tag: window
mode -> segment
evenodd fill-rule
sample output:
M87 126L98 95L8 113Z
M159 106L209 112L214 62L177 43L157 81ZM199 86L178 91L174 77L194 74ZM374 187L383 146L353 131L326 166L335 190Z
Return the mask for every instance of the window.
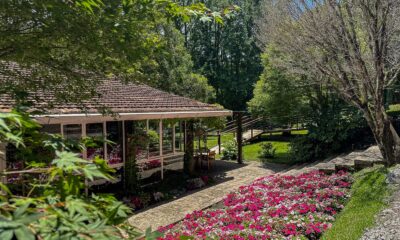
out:
M179 121L175 126L175 151L182 152L184 151L184 121Z
M167 123L166 121L164 122L163 123L163 155L165 155L173 152L173 131L174 123Z
M153 120L149 121L149 127L148 131L149 141L149 156L151 157L160 155L159 132L159 120Z
M107 140L113 142L107 144L107 158L108 162L110 165L122 163L123 162L122 155L122 145L123 141L122 132L122 122L107 122L106 124L107 136Z
M39 130L44 133L55 134L61 134L61 125L57 124L45 124L47 125L43 125L41 129Z
M64 125L64 138L65 138L69 140L75 140L77 141L81 139L82 133L82 128L80 124L70 124L68 125Z
M93 159L97 156L104 158L104 138L103 123L95 123L91 124L87 124L86 127L86 133L87 137L90 137L93 141L90 147L87 148L87 158L89 159Z

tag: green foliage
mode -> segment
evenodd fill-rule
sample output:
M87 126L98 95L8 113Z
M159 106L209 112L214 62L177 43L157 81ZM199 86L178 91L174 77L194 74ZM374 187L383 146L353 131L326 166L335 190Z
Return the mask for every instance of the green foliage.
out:
M64 1L43 0L8 1L0 4L0 18L9 20L0 22L0 73L6 77L0 86L0 93L7 93L20 104L31 105L33 100L40 101L42 96L31 93L39 91L53 91L56 95L54 100L40 106L42 108L51 108L59 102L72 102L84 106L85 100L96 95L95 88L99 83L99 75L114 75L127 81L141 81L152 82L148 79L175 81L176 76L178 84L169 88L176 93L185 93L190 83L194 81L192 94L201 99L212 98L212 90L206 83L206 79L191 72L190 61L178 35L169 22L173 19L180 19L184 21L204 15L220 23L224 15L210 11L202 3L183 7L171 0L92 0ZM31 77L26 78L26 72L16 70L15 63L30 73Z
M286 60L285 56L270 46L264 54L264 62L265 68L261 77L254 90L254 98L248 103L250 111L255 115L264 117L271 123L283 125L292 125L299 122L308 129L309 134L293 140L290 146L290 157L292 162L304 162L323 158L331 154L340 152L357 144L362 140L367 139L368 131L365 131L367 125L360 111L341 100L328 86L316 84L309 84L310 79L300 74L291 74L278 63Z
M386 206L386 200L385 198L389 196L390 191L385 181L387 172L387 169L382 166L378 166L370 169L366 169L354 174L355 181L351 189L352 197L345 207L337 217L331 229L327 230L322 237L323 240L355 240L361 237L366 228L371 227L374 223L376 214Z
M262 143L261 146L261 150L259 151L259 155L261 159L274 158L275 156L276 149L273 145L273 144L268 142L266 143Z
M254 97L248 103L249 111L254 115L263 117L273 124L286 125L290 125L296 123L297 118L304 112L305 104L306 104L304 88L299 87L299 79L286 73L285 71L273 65L270 61L270 57L274 58L278 54L274 50L270 48L263 55L264 70L254 89L253 93Z
M308 109L305 113L308 120L306 124L309 134L293 141L291 144L291 158L297 162L304 162L324 158L332 154L337 153L352 147L357 147L357 144L363 145L363 141L367 142L370 134L368 130L367 125L361 113L354 108L350 106L340 99L329 90L315 91L315 97L311 98Z
M168 92L188 97L205 102L215 102L215 89L209 85L207 78L199 74L193 73L193 63L190 55L184 45L184 40L180 32L170 23L164 19L158 19L165 33L160 40L160 47L155 56L154 64L148 65L147 72L152 72L157 73L147 82L153 86Z
M2 200L0 204L0 233L1 239L16 239L20 240L31 239L119 239L126 237L127 232L121 232L117 225L122 223L130 213L130 209L110 195L95 195L87 196L83 193L85 179L112 179L111 175L112 171L103 159L96 158L92 161L81 159L74 153L63 151L58 151L58 144L51 144L47 141L48 146L53 146L55 157L41 178L32 183L28 196L24 197L15 196L7 190L6 186L2 185L2 189L6 190L6 195L2 195ZM29 132L31 128L37 128L37 123L30 119L26 119L24 114L14 112L9 114L2 114L0 118L2 122L0 139L2 143L6 139L10 142L20 147L30 148L24 145L24 133ZM139 234L129 231L131 238ZM16 135L12 137L7 137L11 133Z
M224 160L235 160L237 159L238 149L238 145L236 141L237 140L232 140L224 144L223 145L222 157L220 157Z
M254 31L255 27L254 21L259 9L259 1L247 0L236 1L236 0L208 0L202 1L209 9L219 12L210 16L218 17L218 15L224 16L223 25L216 19L205 18L195 19L189 22L177 21L176 24L178 29L183 33L185 40L185 45L188 49L192 57L194 64L194 69L199 73L205 76L216 91L217 102L227 108L235 110L244 110L246 107L246 102L251 99L253 85L257 80L262 69L260 58L260 50L257 45ZM197 1L189 0L180 0L181 5L188 5ZM230 14L226 15L225 11L230 11ZM222 13L218 10L225 9Z
M393 117L396 117L400 115L400 104L392 104L394 105L389 105L389 109L385 112L389 115Z

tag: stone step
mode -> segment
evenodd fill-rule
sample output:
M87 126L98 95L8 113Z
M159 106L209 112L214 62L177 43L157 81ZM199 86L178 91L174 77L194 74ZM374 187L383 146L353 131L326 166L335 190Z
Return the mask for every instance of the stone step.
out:
M331 163L327 162L329 163L320 163L316 165L315 164L315 168L316 168L321 171L327 174L331 174L335 172L336 171L335 166L335 164Z
M325 162L317 164L315 167L321 171L330 174L342 170L350 171L351 172L360 170L368 167L372 167L375 164L383 164L384 162L382 156L378 147L377 146L373 146L363 151L355 151L346 155L337 157Z

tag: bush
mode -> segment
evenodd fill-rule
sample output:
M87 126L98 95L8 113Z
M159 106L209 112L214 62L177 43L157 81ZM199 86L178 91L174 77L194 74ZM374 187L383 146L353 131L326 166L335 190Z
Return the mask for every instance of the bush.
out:
M131 211L128 207L111 195L101 194L97 195L93 194L88 195L84 194L85 180L91 181L98 179L113 180L112 174L116 171L108 167L107 162L97 156L91 160L82 159L79 154L71 152L63 141L59 143L59 138L54 139L50 138L43 141L42 136L33 135L28 140L40 146L50 146L55 158L47 165L47 169L30 169L42 174L37 178L32 178L28 190L29 194L23 197L14 195L5 184L0 183L0 188L3 192L0 196L0 239L9 240L13 239L20 240L51 239L79 239L91 240L133 238L141 235L124 223ZM30 149L30 145L26 144L27 140L25 133L36 131L40 126L27 115L16 112L8 114L0 114L0 143L9 142L20 148ZM41 162L35 162L34 166L43 166Z
M259 152L259 156L261 159L274 158L275 156L276 149L272 144L272 143L267 142L269 143L262 143L261 146L261 150Z
M237 158L238 146L236 140L232 140L228 142L224 145L224 149L222 152L222 159L225 160L236 160Z
M318 145L315 140L306 135L305 136L297 137L292 140L290 144L289 152L289 156L293 163L300 163L309 161L313 159L317 156L319 151L317 150L319 149Z

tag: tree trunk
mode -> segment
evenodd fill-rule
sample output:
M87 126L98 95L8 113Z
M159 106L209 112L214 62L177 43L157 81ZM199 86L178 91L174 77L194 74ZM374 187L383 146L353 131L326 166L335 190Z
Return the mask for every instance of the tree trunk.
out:
M189 120L188 122L187 120L186 131L186 143L184 159L184 172L192 176L195 172L195 166L196 164L194 160L194 124L193 120Z
M391 166L397 163L400 163L400 139L398 134L394 128L391 122L390 118L386 113L383 106L382 107L363 109L364 115L367 120L367 122L371 129L374 136L376 142L381 152L385 162L387 166Z

